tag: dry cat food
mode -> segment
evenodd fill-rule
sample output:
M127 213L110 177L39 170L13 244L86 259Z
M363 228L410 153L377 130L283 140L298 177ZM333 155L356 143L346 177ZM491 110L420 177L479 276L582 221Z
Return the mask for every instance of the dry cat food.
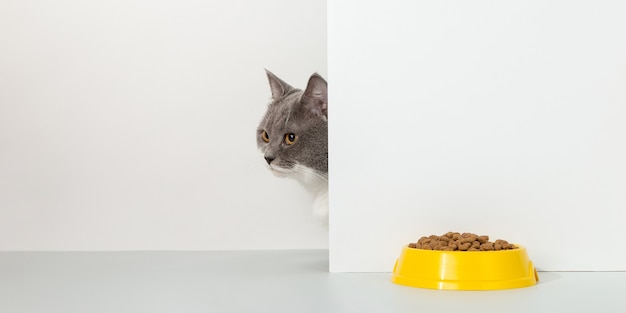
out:
M489 242L489 236L481 236L471 233L449 232L441 236L433 235L426 237L422 237L415 243L410 243L408 247L412 248L430 250L453 251L495 251L517 249L514 245L509 243L505 240L498 239L494 242Z

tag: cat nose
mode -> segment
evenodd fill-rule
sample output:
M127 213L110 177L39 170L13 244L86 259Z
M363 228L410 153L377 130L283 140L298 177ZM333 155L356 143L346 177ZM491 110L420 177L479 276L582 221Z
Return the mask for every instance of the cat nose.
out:
M272 161L275 160L275 157L270 156L266 156L264 157L268 164L271 164Z

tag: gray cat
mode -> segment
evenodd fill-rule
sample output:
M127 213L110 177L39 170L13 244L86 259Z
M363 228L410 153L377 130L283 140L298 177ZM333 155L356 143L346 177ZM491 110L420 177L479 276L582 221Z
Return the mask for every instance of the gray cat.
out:
M312 74L304 91L295 88L286 83L270 72L266 70L270 86L272 97L265 114L257 129L257 144L273 174L280 177L289 177L298 180L314 196L313 215L326 221L328 217L328 148L327 125L327 82L318 74Z

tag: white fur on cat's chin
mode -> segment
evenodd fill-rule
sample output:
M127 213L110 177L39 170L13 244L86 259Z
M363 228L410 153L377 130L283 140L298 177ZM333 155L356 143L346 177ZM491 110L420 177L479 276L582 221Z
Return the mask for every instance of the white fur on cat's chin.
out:
M269 166L269 168L275 176L282 177L287 177L295 179L304 186L306 190L312 194L314 198L313 203L313 216L327 225L329 212L328 207L328 179L326 174L302 165L296 164L291 169L287 169L272 165Z
M293 174L293 170L291 169L287 169L272 165L269 165L268 167L273 174L278 177L289 177Z

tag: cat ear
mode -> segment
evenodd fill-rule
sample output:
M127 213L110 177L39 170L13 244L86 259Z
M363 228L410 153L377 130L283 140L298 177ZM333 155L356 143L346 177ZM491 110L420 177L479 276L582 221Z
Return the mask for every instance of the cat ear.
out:
M315 73L310 77L307 86L303 95L303 100L308 108L313 112L324 118L326 121L327 117L327 106L328 102L327 89L327 83L319 74Z
M293 87L283 81L275 75L266 69L266 72L269 82L273 99L276 100L287 94L290 90L294 89Z

